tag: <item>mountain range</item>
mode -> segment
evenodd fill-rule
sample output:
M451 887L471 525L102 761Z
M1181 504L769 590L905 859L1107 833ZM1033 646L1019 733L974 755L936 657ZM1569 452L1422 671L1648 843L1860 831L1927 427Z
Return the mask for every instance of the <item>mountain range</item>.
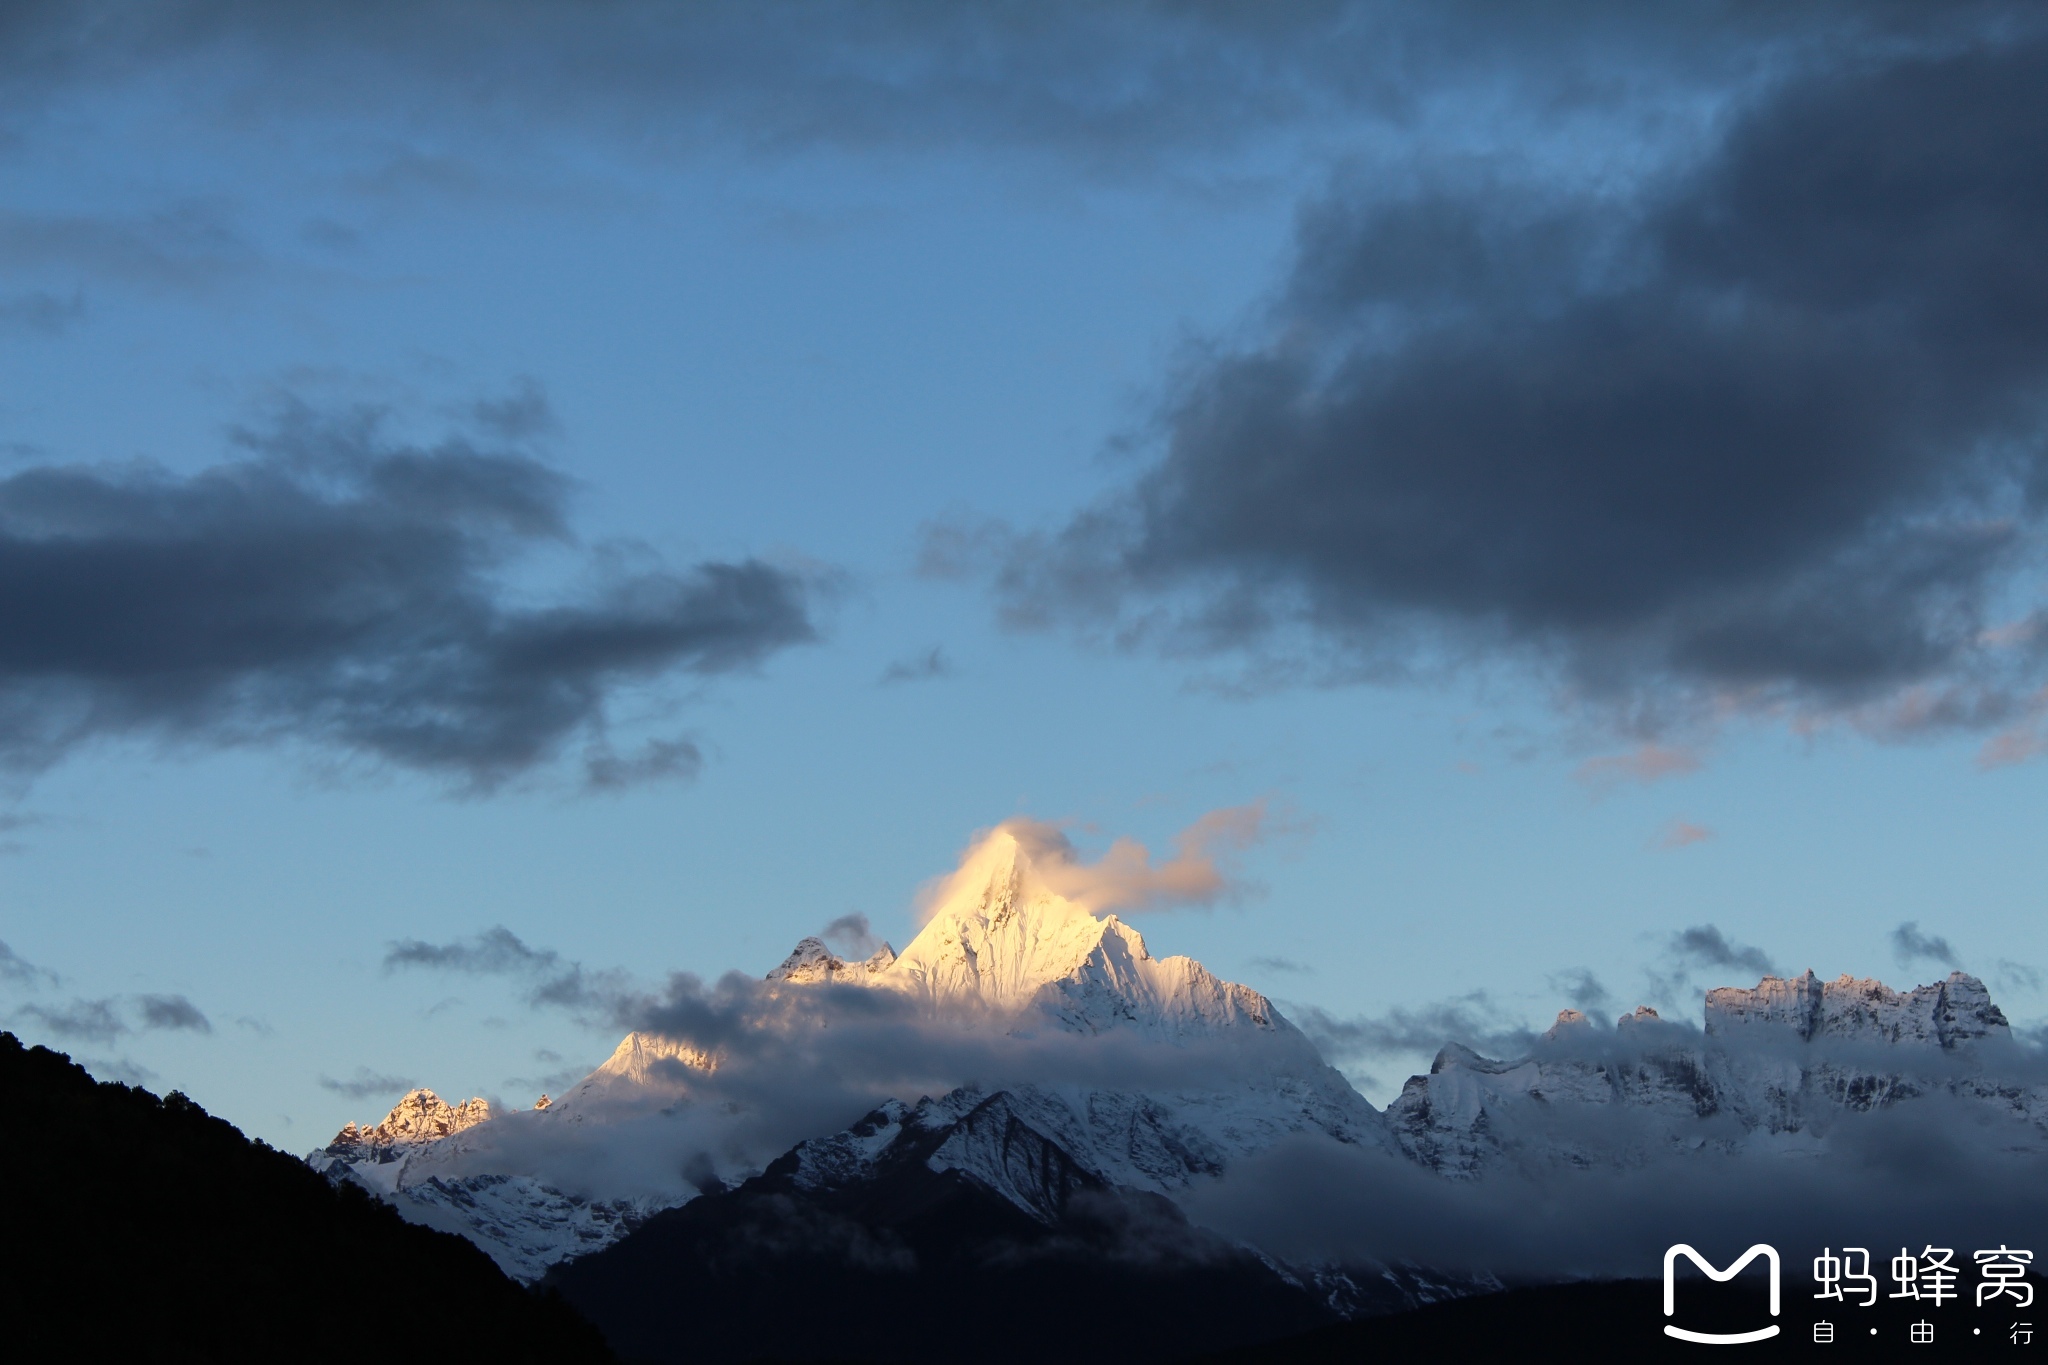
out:
M1660 1161L1814 1156L1858 1118L1937 1098L1996 1128L2005 1150L2048 1151L2048 1090L2018 1065L2010 1028L1979 980L1964 973L1902 993L1874 981L1806 976L1708 992L1703 1026L1673 1023L1642 1007L1608 1027L1567 1009L1526 1056L1494 1060L1453 1041L1383 1112L1368 1103L1267 998L1184 957L1153 958L1138 931L1045 885L1023 847L998 830L943 890L911 945L848 961L808 938L747 995L754 1029L812 1039L882 1021L969 1070L935 1093L886 1094L778 1150L746 1151L746 1067L763 1065L744 1039L703 1027L635 1031L589 1076L543 1108L500 1113L479 1099L457 1106L416 1090L377 1125L351 1125L309 1160L333 1179L365 1185L416 1221L466 1235L518 1280L557 1287L633 1358L856 1355L875 1350L774 1310L796 1285L825 1319L914 1313L957 1332L976 1332L991 1267L1056 1294L1099 1358L1163 1358L1501 1287L1484 1264L1435 1265L1399 1255L1305 1254L1203 1226L1204 1195L1238 1170L1312 1144L1366 1154L1443 1183L1482 1183L1497 1173L1624 1171ZM1013 1322L985 1358L1029 1358L1057 1343ZM946 1359L946 1349L899 1346L898 1355ZM693 1327L685 1351L672 1326L684 1310ZM655 1172L634 1186L619 1170ZM1131 1338L1132 1315L1155 1326Z

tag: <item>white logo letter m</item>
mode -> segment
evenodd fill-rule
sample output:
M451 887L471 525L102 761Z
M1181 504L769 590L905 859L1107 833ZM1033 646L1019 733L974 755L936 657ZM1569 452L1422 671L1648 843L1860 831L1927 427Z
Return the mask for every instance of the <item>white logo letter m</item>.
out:
M1698 1269L1715 1282L1728 1282L1761 1255L1769 1264L1769 1309L1772 1317L1780 1313L1780 1259L1777 1250L1766 1244L1753 1245L1725 1270L1717 1270L1688 1244L1676 1244L1667 1249L1663 1262L1663 1305L1665 1317L1673 1316L1676 1308L1675 1264L1680 1254L1689 1258ZM1777 1335L1781 1329L1775 1324L1751 1332L1720 1334L1693 1332L1666 1323L1664 1331L1667 1336L1691 1342L1710 1344L1739 1344L1763 1340Z

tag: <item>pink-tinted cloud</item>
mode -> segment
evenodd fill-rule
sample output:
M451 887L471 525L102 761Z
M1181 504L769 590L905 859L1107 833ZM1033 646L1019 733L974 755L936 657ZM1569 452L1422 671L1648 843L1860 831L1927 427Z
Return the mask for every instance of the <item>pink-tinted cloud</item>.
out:
M1987 770L2026 762L2048 751L2048 738L2037 723L2030 722L2008 728L1990 737L1980 748L1976 760L1978 768Z
M1623 782L1647 784L1697 771L1703 764L1696 751L1680 747L1669 747L1650 742L1623 753L1598 756L1583 761L1574 771L1574 779L1600 792L1604 792Z
M1677 849L1706 841L1715 837L1715 831L1708 827L1681 819L1673 819L1656 841L1656 846L1665 849Z

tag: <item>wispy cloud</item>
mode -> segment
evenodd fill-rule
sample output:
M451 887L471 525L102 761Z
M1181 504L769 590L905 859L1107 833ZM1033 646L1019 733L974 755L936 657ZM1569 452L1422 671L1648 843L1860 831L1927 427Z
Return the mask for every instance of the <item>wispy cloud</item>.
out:
M355 1076L347 1080L337 1080L323 1075L319 1077L317 1083L321 1088L354 1100L361 1100L385 1096L397 1097L415 1088L415 1082L404 1077L377 1073L366 1067L358 1067Z
M156 1081L157 1077L155 1072L127 1058L92 1059L80 1058L78 1063L97 1079L116 1082L136 1087L147 1087Z
M874 954L883 944L883 940L874 931L867 915L859 912L850 912L836 918L824 927L819 937L846 957L864 959Z
M1547 984L1551 990L1559 993L1574 1007L1590 1015L1604 1011L1612 1002L1611 994L1590 969L1580 967L1553 973L1547 979Z
M1645 969L1649 999L1666 1006L1675 1005L1686 992L1702 983L1712 986L1746 984L1779 971L1763 949L1734 940L1714 924L1695 925L1668 936L1663 945L1660 964ZM1731 972L1738 979L1728 979Z
M1664 849L1677 849L1707 841L1715 837L1715 832L1709 827L1681 819L1673 819L1656 838L1656 847Z
M211 1021L183 994L146 994L128 997L77 998L62 1004L30 1003L16 1011L17 1017L34 1020L41 1028L56 1037L107 1043L129 1032L167 1030L212 1034Z
M0 941L0 981L25 986L36 986L46 983L54 985L60 981L56 974L27 961L16 953L4 941Z
M213 1031L210 1020L184 995L152 995L137 996L135 1003L141 1017L143 1028L188 1031L209 1034Z
M190 200L142 215L50 214L19 211L0 212L0 262L17 270L54 268L160 289L192 290L212 286L260 266L263 259L253 244L232 224L226 206L216 201ZM71 304L47 294L29 296L56 312L59 330L83 311L83 299L74 293Z
M130 1031L129 1025L116 1013L114 1000L109 997L96 1000L77 999L62 1005L29 1004L17 1011L17 1016L32 1019L44 1030L58 1038L108 1043Z
M1909 921L1898 925L1889 937L1896 958L1902 967L1909 967L1917 961L1929 961L1957 970L1961 964L1956 954L1945 938L1921 933L1917 922Z
M45 291L38 290L0 296L0 331L9 330L46 337L60 337L85 316L85 304L82 292L60 295Z
M1457 1043L1491 1055L1519 1055L1533 1046L1536 1034L1507 1016L1486 991L1476 991L1452 999L1408 1007L1397 1007L1380 1014L1340 1017L1312 1005L1288 1004L1288 1014L1326 1057L1333 1062L1433 1054L1449 1043Z
M885 669L879 680L880 685L888 686L911 682L933 680L951 676L954 670L940 647L934 647L928 652L911 658L894 661Z
M1776 969L1768 956L1762 949L1730 940L1718 926L1707 924L1690 927L1672 936L1667 947L1668 954L1687 968L1736 968L1762 976L1775 973Z
M686 739L649 740L634 754L621 756L606 746L599 746L585 756L585 787L591 792L616 793L659 781L690 781L697 777L703 765L703 754L696 744Z
M2008 959L2000 959L1997 964L1997 982L2002 990L2012 991L2039 992L2042 982L2041 972L2034 967Z
M1694 750L1651 743L1645 743L1625 752L1588 758L1579 764L1572 774L1576 780L1597 792L1604 793L1623 783L1649 784L1698 771L1703 763Z
M385 971L424 969L524 980L524 997L530 1005L583 1009L601 1005L623 986L625 974L616 970L588 971L580 963L567 961L555 950L531 947L505 926L497 926L466 939L437 944L415 938L389 943L382 962Z

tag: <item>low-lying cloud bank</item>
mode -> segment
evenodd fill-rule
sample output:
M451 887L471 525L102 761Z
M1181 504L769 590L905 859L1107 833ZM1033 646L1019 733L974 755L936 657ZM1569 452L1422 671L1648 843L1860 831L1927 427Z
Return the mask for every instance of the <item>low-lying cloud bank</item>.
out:
M1888 1253L1903 1244L1960 1247L2033 1246L2048 1223L2048 1157L2010 1151L1977 1113L1934 1099L1866 1115L1834 1132L1826 1154L1671 1154L1623 1171L1500 1172L1474 1181L1448 1181L1396 1156L1305 1136L1288 1140L1189 1193L1185 1206L1198 1221L1284 1258L1306 1260L1395 1260L1530 1280L1655 1274L1664 1248L1676 1241L1735 1251L1761 1240L1779 1246L1796 1281L1800 1258L1828 1246L1861 1245Z
M649 1070L649 1091L597 1102L607 1121L570 1130L525 1120L490 1125L471 1134L457 1172L527 1170L574 1194L605 1198L681 1190L757 1169L802 1140L842 1130L889 1098L911 1102L966 1086L992 1091L1026 1085L1168 1093L1248 1086L1322 1065L1312 1045L1297 1034L1212 1038L1172 1047L1125 1033L1077 1034L1049 1026L1017 1030L1015 1017L953 1008L938 1016L904 992L822 982L780 983L731 972L711 982L680 972L655 989L614 986L587 994L577 1006L588 1024L654 1036L711 1065L660 1059Z

